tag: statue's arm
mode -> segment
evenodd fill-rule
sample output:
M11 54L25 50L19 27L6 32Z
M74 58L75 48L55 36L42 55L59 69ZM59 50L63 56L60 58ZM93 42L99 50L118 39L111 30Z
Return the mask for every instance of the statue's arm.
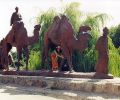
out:
M63 58L65 57L61 54L58 54L55 50L55 53L58 57Z
M22 20L22 17L20 13L19 16L19 20Z
M13 23L14 15L14 12L11 17L10 23L10 27Z

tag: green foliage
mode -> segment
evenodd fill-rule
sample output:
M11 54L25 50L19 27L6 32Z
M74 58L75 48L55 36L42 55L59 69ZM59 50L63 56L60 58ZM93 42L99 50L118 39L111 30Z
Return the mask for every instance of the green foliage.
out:
M100 14L94 13L90 14L88 14L87 17L83 22L84 25L87 25L91 27L92 29L93 30L99 32L102 27L104 26L108 19L110 19L108 15L104 13Z
M110 38L113 38L114 34L115 35L117 28L117 26L113 27L112 26L109 30L109 34Z
M75 52L74 51L73 60L73 64L75 71L82 72L93 72L94 70L94 68L96 60L96 51L91 49L90 50L86 49L83 53Z
M115 27L112 27L110 31L110 36L112 39L113 43L116 48L119 48L120 46L120 25L119 25Z
M115 48L112 42L111 38L109 38L109 73L113 74L115 76L120 76L120 52L117 51L119 50Z
M27 66L29 66L29 70L36 70L40 69L40 65L41 59L40 60L41 56L40 58L40 52L32 51L30 53L29 65Z

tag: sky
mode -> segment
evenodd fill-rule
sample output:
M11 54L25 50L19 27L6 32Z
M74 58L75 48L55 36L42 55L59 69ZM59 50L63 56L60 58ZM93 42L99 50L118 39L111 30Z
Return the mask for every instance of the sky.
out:
M10 24L10 20L12 13L16 10L14 10L17 5L19 7L19 11L22 16L23 21L28 32L28 35L31 36L32 34L33 28L35 24L38 24L35 21L36 16L42 11L45 11L52 7L56 8L56 10L60 10L62 6L62 4L69 4L71 2L78 2L82 5L80 5L80 9L85 12L92 12L105 13L113 17L112 18L106 25L106 26L111 27L109 26L114 26L120 23L120 11L119 13L120 7L120 0L0 0L0 40L7 35L11 28Z

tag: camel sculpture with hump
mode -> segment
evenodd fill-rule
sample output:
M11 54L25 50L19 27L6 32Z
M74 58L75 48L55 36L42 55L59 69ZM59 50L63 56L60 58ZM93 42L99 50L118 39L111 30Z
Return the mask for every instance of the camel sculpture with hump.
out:
M14 23L12 28L8 34L5 39L6 39L7 45L9 45L10 48L10 45L16 47L17 51L18 63L20 63L21 56L22 54L22 50L25 50L26 60L26 70L28 70L28 64L29 54L28 45L31 45L37 42L39 38L39 33L41 26L39 25L35 25L34 28L34 36L30 37L28 37L26 28L24 27L24 23L22 22L16 22ZM15 32L15 41L13 41L14 34ZM11 50L9 49L7 52L8 52ZM16 69L19 70L19 67Z
M46 61L50 47L51 44L53 43L53 44L61 46L62 52L65 58L67 59L69 67L70 72L74 71L73 70L72 63L72 54L73 50L76 50L74 49L81 51L79 52L83 52L87 47L88 41L91 36L92 35L88 34L88 30L89 31L92 29L88 26L81 26L79 30L80 33L84 33L77 36L77 40L74 36L74 31L71 24L70 23L68 19L64 14L62 17L61 15L61 19L60 20L59 16L57 16L55 17L53 22L51 26L50 26L48 30L45 34L44 39L44 55L42 64L44 64L44 61Z

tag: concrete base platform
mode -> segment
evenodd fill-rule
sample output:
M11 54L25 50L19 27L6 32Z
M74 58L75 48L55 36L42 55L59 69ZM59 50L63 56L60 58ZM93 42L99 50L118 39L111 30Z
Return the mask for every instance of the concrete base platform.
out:
M120 78L116 79L118 78L112 79L89 79L85 78L87 79L79 78L68 78L52 77L36 76L27 76L11 75L0 75L0 83L4 83L4 84L8 83L21 85L24 86L28 86L32 87L33 86L37 87L50 89L55 90L65 90L78 91L98 93L104 93L112 95L119 95L120 97Z
M83 78L98 79L113 79L113 76L109 74L108 75L106 74L100 74L93 72L89 73L75 72L71 73L67 72L60 72L54 71L56 72L46 71L1 71L0 74L5 75L12 75L27 76L38 76L53 77L59 77L74 78Z

